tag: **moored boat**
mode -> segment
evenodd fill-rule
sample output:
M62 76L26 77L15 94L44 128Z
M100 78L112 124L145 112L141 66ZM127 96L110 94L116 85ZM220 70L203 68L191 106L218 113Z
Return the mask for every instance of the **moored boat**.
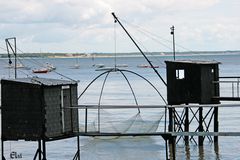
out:
M56 70L56 68L53 64L47 63L46 62L45 68L46 66L46 70L47 68L49 72L54 71L52 70Z
M136 67L141 68L159 68L159 66L154 66L143 64L141 64Z
M76 64L70 67L72 69L79 69L80 68L80 64Z
M117 64L116 67L128 67L128 64Z
M34 73L46 73L50 71L46 68L42 68L40 69L35 69L31 71Z

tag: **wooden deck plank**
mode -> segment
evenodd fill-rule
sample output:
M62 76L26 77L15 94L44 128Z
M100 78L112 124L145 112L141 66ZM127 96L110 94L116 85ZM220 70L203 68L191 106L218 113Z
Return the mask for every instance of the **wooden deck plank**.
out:
M79 132L78 134L81 136L114 136L120 136L118 137L125 136L240 136L240 132L162 132L144 133L115 133L97 132Z

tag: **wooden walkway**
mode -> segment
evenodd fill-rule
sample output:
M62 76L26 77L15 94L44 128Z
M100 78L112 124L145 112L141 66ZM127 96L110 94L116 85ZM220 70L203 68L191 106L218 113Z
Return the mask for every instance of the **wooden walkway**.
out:
M144 133L119 133L101 132L79 132L78 134L81 136L89 136L93 137L98 136L118 136L116 137L125 136L134 136L132 137L141 136L160 136L164 137L181 136L240 136L240 132L162 132Z
M238 103L233 104L206 104L198 105L200 104L179 105L99 105L101 106L95 105L80 105L66 108L65 106L64 109L100 109L98 108L103 109L135 109L140 108L144 109L165 108L187 108L185 107L193 108L204 107L202 108L216 107L220 108L229 107L240 107L240 103Z

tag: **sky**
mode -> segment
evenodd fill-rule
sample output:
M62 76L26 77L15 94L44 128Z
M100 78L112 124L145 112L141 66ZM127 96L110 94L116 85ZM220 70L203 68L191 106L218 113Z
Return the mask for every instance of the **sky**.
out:
M170 26L175 25L175 38L177 51L209 51L240 50L240 0L0 0L0 52L4 52L5 44L5 38L12 37L17 37L17 47L24 52L55 52L78 53L86 53L105 52L109 53L120 52L134 52L138 51L119 25L115 23L111 14L113 11L137 42L143 51L156 52L168 52L172 51L172 36L170 33Z

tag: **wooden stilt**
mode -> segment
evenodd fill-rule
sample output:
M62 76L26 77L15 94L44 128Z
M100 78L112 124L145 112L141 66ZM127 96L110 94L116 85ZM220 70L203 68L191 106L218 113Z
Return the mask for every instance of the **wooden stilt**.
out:
M46 143L44 139L42 141L43 155L43 159L41 160L47 160L46 155Z
M171 148L172 158L171 156L172 160L176 160L176 143L171 143ZM177 137L173 136L169 139L173 142L176 142L176 138Z
M218 114L218 107L214 107L214 132L218 132L219 130ZM214 143L218 143L218 136L214 136Z
M169 160L168 151L168 141L169 140L165 139L165 146L166 156L166 160Z
M175 117L174 116L175 108L169 108L169 127L168 128L169 132L175 132L175 126L174 128L175 122ZM169 141L169 146L177 144L176 143L176 138L170 138Z
M86 107L85 112L85 132L87 132L88 128L87 129L88 119L88 109Z
M186 160L190 160L191 159L190 148L189 144L186 144L185 146L185 150Z
M38 152L39 156L39 160L43 160L41 158L42 154L41 145L41 140L38 140L38 150L39 154Z
M77 146L78 150L77 153L78 151L78 160L80 160L80 138L81 137L77 136L77 142L78 148Z
M185 116L184 129L185 132L189 132L189 109L187 106L185 109ZM185 136L185 140L184 138L185 142L185 144L188 145L189 143L189 136Z
M199 150L199 159L202 159L200 160L205 159L204 154L204 146L202 145L203 146L198 146Z
M169 108L169 122L168 131L171 132L173 131L173 108Z
M1 148L2 156L2 160L5 160L4 153L4 142L1 138Z
M215 142L214 145L214 149L216 156L215 160L216 159L220 159L219 152L219 146L218 142Z
M199 107L199 129L198 127L199 132L203 132L204 131L203 128L203 107ZM203 145L204 137L203 136L199 136L198 138L198 142L199 146L202 146Z

